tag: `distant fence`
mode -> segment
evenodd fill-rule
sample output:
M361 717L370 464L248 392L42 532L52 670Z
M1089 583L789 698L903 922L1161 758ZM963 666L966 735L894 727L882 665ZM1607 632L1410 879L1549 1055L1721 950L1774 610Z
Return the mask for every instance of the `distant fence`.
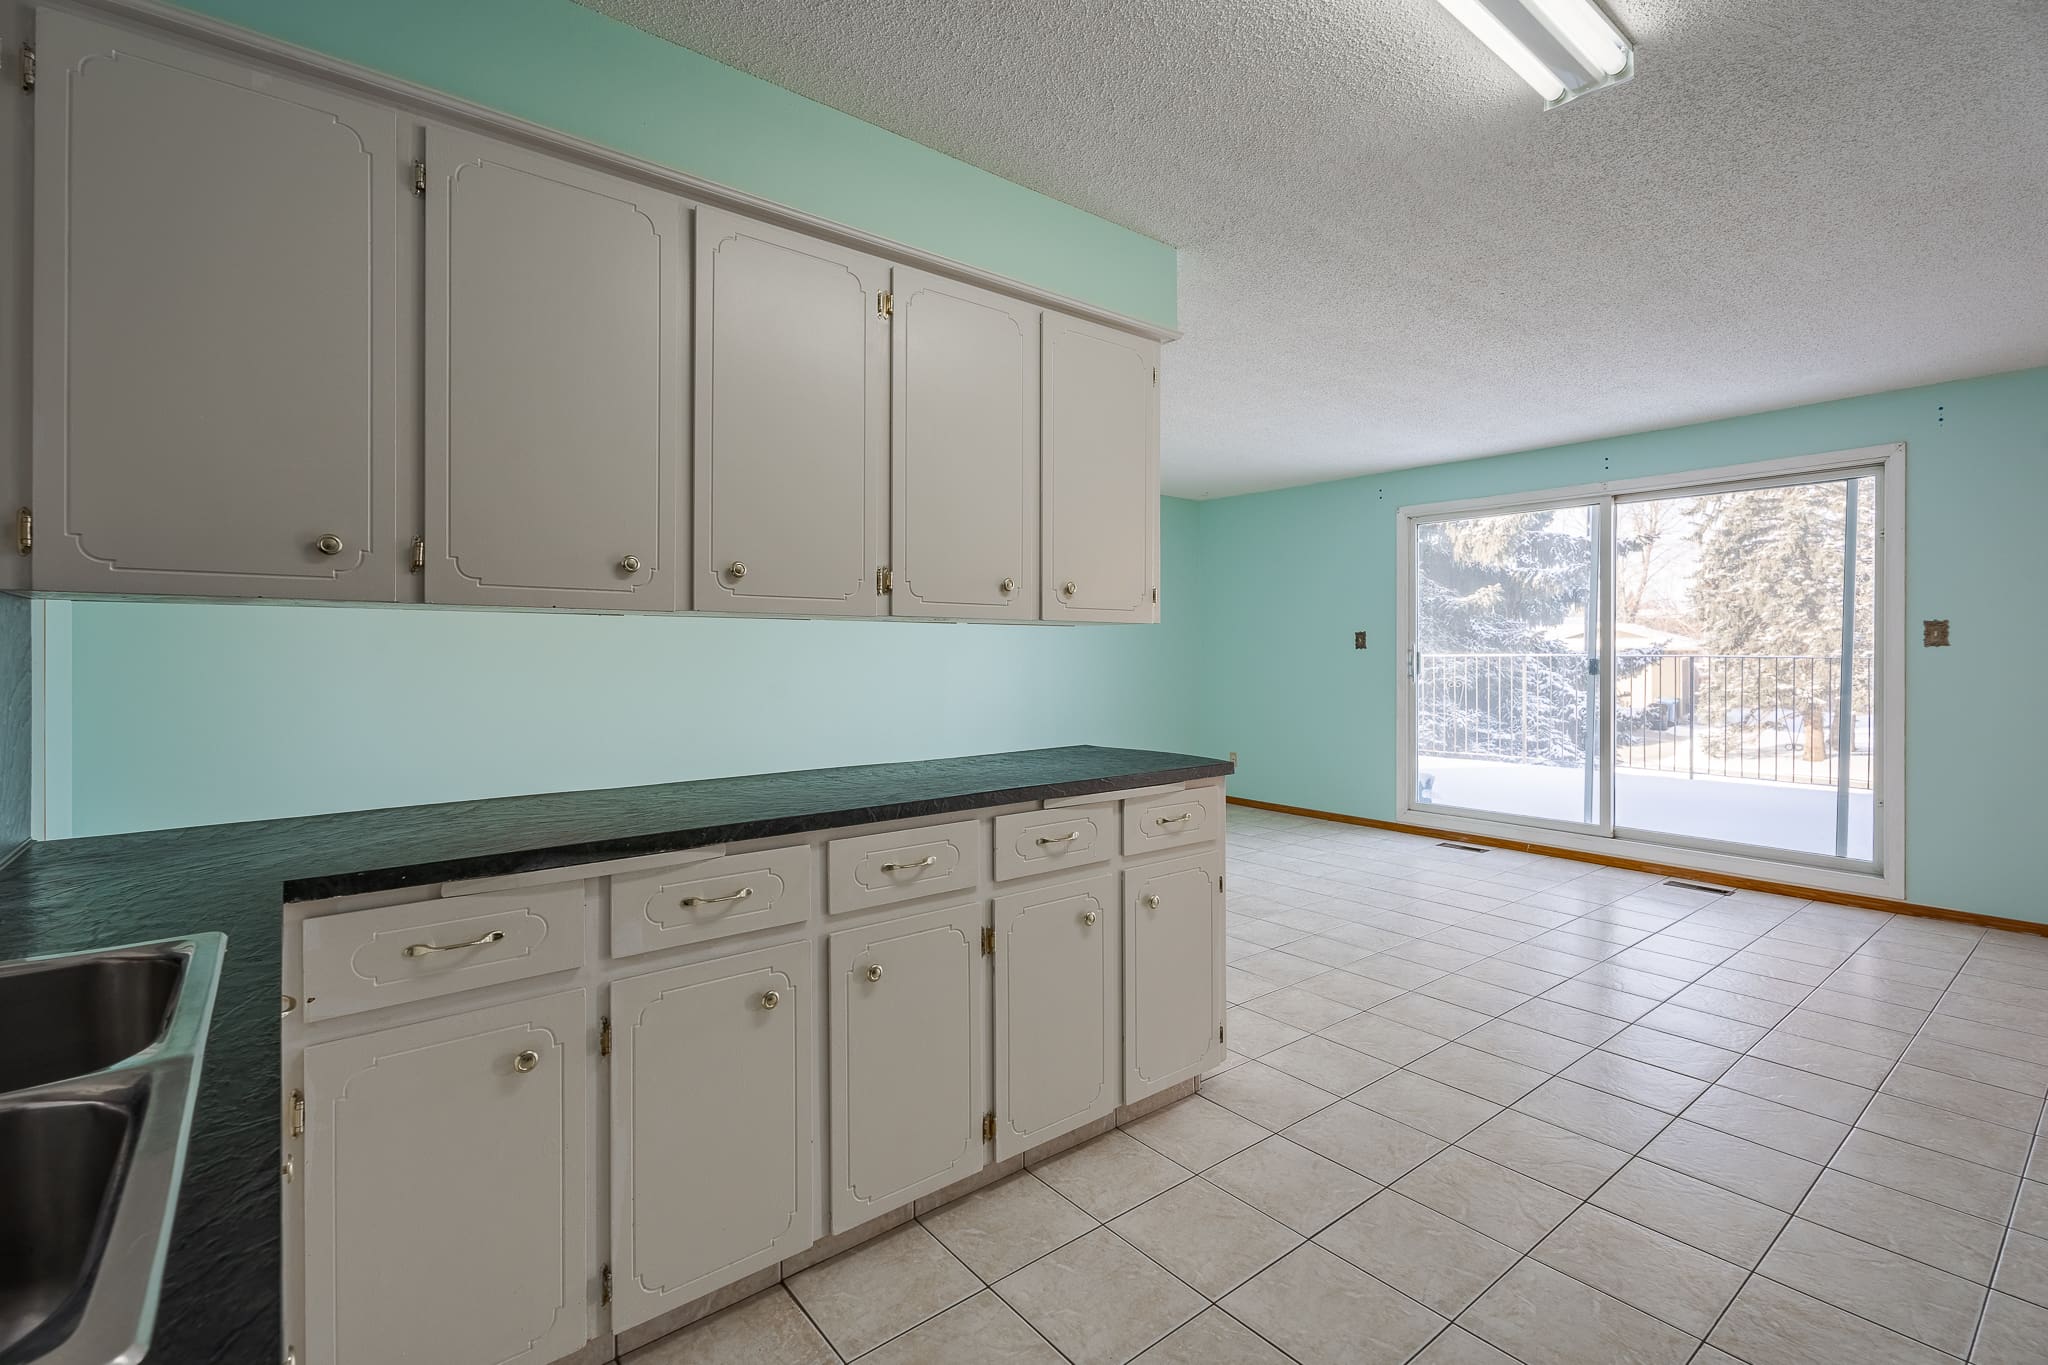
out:
M1663 653L1641 659L1616 681L1616 763L1626 769L1828 786L1836 784L1842 668L1837 656ZM1591 676L1582 654L1426 653L1416 656L1416 715L1418 750L1423 755L1539 763L1583 762ZM1850 786L1870 787L1871 719L1866 708L1853 714L1848 750ZM1858 661L1868 677L1869 657Z

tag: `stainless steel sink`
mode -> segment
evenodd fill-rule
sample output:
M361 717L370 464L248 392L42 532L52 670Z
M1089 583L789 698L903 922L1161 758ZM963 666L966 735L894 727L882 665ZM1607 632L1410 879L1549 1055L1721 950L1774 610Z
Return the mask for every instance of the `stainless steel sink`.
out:
M185 965L185 956L156 949L39 962L31 961L0 969L0 1093L20 1090L103 1070L158 1042L164 1034Z
M225 939L217 933L0 967L0 1365L106 1365L142 1360L149 1343Z
M50 1099L0 1107L0 1341L15 1349L39 1334L52 1346L73 1330L94 1268L102 1254L121 1188L126 1156L138 1116L127 1104L85 1099Z

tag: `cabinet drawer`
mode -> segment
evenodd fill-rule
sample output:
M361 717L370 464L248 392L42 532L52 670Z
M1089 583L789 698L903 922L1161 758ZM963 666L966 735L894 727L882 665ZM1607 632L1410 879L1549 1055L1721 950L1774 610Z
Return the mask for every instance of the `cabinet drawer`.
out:
M1114 851L1115 803L1022 813L996 817L994 824L994 874L999 881L1107 861Z
M1216 786L1189 789L1164 796L1123 803L1123 853L1128 856L1210 842L1219 837L1223 828L1224 802L1222 790Z
M808 845L721 856L673 867L611 877L611 948L615 956L629 955L804 921L809 911L814 853Z
M843 913L977 886L986 856L986 834L978 821L964 821L831 841L828 851L828 913Z
M308 1019L324 1019L577 968L584 962L584 890L581 881L516 891L432 899L306 919L302 928L304 1012Z

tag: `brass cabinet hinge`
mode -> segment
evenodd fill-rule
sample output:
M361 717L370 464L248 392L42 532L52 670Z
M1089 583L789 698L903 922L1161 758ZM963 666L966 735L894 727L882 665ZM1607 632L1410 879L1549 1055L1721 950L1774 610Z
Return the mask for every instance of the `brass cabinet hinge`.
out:
M886 595L893 592L893 570L888 567L878 567L876 575L876 590L878 595Z
M994 1142L996 1135L996 1114L990 1110L983 1118L981 1128L982 1141L987 1142Z
M409 568L411 573L418 573L423 572L425 565L425 544L423 536L415 536L412 542Z
M412 164L413 175L412 184L413 193L418 197L424 197L427 191L428 183L428 169L425 161L415 160Z
M33 539L32 510L27 507L21 507L17 515L17 550L22 555L29 555L32 551Z
M599 1034L599 1053L601 1057L610 1057L612 1050L612 1022L608 1014L601 1018Z
M888 320L893 317L893 293L886 291L877 293L877 315Z
M290 1114L290 1136L294 1138L302 1137L305 1132L305 1118L306 1112L305 1099L302 1091L296 1089L291 1093Z
M1225 1040L1225 1025L1219 1022L1218 1031L1218 1038L1219 1044Z
M1156 366L1152 368L1151 377L1152 383L1156 386L1159 381L1159 370Z
M20 87L23 91L32 93L35 87L37 73L36 50L33 44L25 42L19 48L17 60Z
M1158 589L1155 585L1150 591L1151 601L1156 604L1159 600L1158 593Z
M996 936L995 929L991 926L982 928L981 939L981 951L983 956L992 956L996 949Z
M607 1263L601 1267L600 1286L600 1306L609 1306L613 1299L613 1274L611 1266Z

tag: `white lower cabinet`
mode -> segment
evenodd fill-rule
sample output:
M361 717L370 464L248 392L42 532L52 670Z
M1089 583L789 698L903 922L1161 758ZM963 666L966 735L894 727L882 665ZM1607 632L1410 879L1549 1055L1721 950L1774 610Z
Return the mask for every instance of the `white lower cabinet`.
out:
M1118 1010L1120 941L1115 873L1105 873L1080 881L1003 895L993 899L995 1158L1002 1160L1114 1111L1120 1101L1121 1023Z
M812 951L807 940L630 977L612 985L613 1331L626 1330L792 1254L812 1239Z
M1124 1103L1131 1103L1208 1070L1221 1062L1225 1049L1223 1038L1224 995L1222 853L1221 849L1125 872L1123 993Z
M398 1361L431 1361L438 1365L542 1365L580 1348L591 1335L589 1234L587 1003L584 991L572 991L309 1047L305 1052L305 1344L307 1365L386 1365Z
M925 823L815 831L800 842L712 849L562 870L529 885L457 894L427 886L288 908L284 939L285 1239L295 1249L282 1285L289 1347L305 1365L552 1365L620 1332L645 1328L748 1276L1209 1070L1223 1058L1223 849L1201 825L1165 850L1116 835L1189 809L1221 817L1221 784L1091 797L1084 805L964 811Z
M978 900L958 907L889 919L830 935L828 989L830 999L832 1228L843 1231L973 1173L986 1163L984 1059L990 1048L982 953L985 902Z

